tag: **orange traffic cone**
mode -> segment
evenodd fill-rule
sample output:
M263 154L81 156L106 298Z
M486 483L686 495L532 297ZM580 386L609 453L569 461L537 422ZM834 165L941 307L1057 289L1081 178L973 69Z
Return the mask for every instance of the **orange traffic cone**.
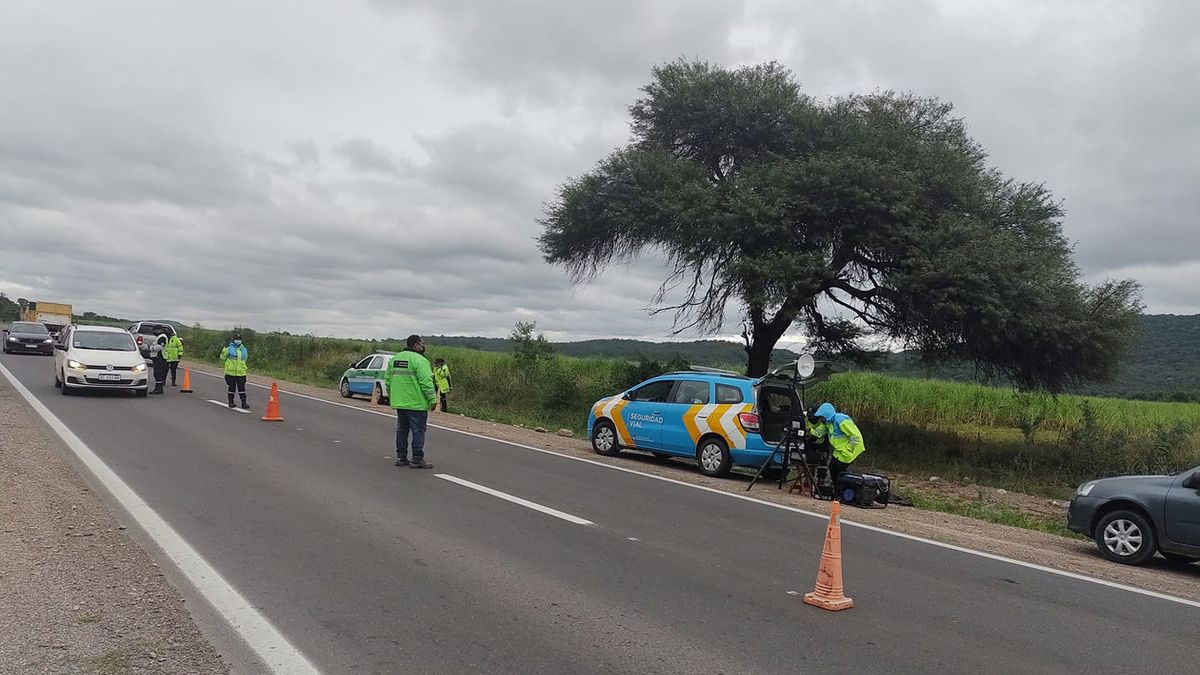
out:
M190 384L190 367L185 367L182 386L180 389L180 393L192 393L193 391Z
M265 414L260 419L264 421L285 421L280 413L279 402L279 396L277 383L273 382L271 388Z
M853 607L853 599L844 596L841 560L840 513L840 502L835 500L832 504L832 509L821 558L814 592L806 594L803 599L805 603L828 610L837 611Z

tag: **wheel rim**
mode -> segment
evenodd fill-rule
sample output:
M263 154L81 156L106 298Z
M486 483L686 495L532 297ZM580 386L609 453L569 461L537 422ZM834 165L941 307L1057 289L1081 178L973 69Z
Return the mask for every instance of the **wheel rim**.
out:
M1122 519L1116 519L1108 524L1104 530L1103 539L1108 549L1117 555L1125 557L1134 555L1141 550L1143 542L1143 534L1139 526L1130 520Z
M613 431L611 427L605 425L596 430L594 440L597 450L604 452L610 451L615 446L615 440Z
M340 391L341 395L345 396L349 396L350 390L349 385L347 381L343 381L340 387Z
M704 446L701 452L701 464L707 471L714 472L720 468L724 460L722 450L717 444L709 444Z

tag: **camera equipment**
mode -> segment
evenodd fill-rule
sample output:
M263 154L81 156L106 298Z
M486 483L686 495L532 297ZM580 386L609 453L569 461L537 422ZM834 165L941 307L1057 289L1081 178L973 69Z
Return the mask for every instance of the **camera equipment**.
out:
M829 452L823 444L816 444L810 448L806 442L807 418L804 401L805 385L816 370L816 363L811 354L803 354L794 362L778 369L771 374L776 375L791 368L791 386L799 397L798 403L799 417L793 414L784 425L782 438L772 449L771 455L767 457L748 486L747 491L751 490L768 468L776 464L777 456L780 475L778 488L782 489L790 474L793 466L800 471L788 491L802 490L807 483L813 498L831 500L835 491L828 472Z

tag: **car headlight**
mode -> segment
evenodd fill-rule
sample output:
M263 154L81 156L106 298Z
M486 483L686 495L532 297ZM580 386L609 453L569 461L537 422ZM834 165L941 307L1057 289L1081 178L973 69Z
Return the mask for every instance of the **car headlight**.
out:
M67 367L74 370L82 371L86 371L86 366L80 362L72 359L68 359L66 363Z
M18 338L17 338L13 336L8 336L8 341L13 342L17 342L19 341Z
M1090 482L1082 485L1078 488L1077 492L1077 496L1088 496L1095 486L1097 484L1094 482Z
M132 367L132 373L141 373L146 371L146 365L143 363L136 365Z
M51 338L47 338L43 340L43 343L49 344L53 342L53 339Z

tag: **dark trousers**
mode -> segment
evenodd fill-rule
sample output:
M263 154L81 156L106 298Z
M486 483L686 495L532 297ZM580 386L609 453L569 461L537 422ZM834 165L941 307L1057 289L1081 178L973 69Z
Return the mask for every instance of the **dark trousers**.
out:
M838 477L847 470L850 464L844 463L831 457L829 465L830 477L833 484L836 488Z
M448 412L448 392L439 392L439 408L441 412Z
M177 377L178 361L166 361L167 365L169 369L170 379L171 377L172 386L176 384Z
M246 391L246 386L247 376L239 376L225 375L225 380L227 384L228 392L231 396L235 391L244 395Z
M424 461L424 445L428 416L428 411L396 409L397 416L396 433L396 451L397 459L407 459L409 448L409 435L411 434L412 461L417 462Z
M157 386L160 386L164 384L168 373L168 366L166 360L158 356L152 358L152 364L155 381Z

